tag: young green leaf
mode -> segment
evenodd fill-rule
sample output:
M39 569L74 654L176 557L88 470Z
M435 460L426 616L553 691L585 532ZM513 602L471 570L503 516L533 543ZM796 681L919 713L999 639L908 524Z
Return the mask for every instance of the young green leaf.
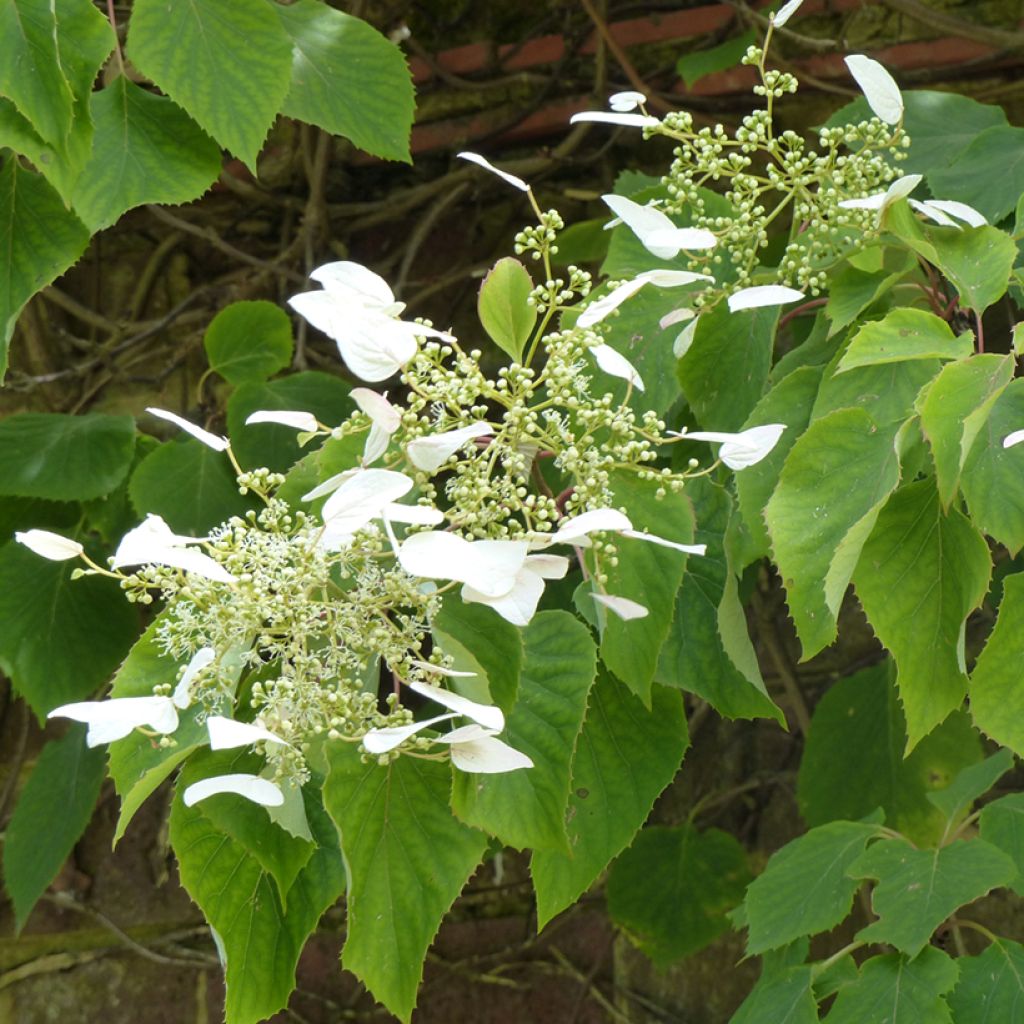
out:
M515 362L521 361L526 343L529 339L537 318L537 308L527 301L533 288L533 281L525 267L517 259L506 257L498 261L485 277L480 289L477 306L481 324L494 342Z
M649 710L606 673L600 673L591 691L587 711L575 752L566 822L571 853L541 850L533 853L530 870L537 896L538 929L576 900L591 885L641 828L658 796L676 774L689 742L681 696L659 686L654 689Z
M1011 886L1018 895L1024 894L1024 793L1015 793L984 805L979 818L979 829L981 838L1000 849L1012 859L1017 867L1019 873Z
M16 931L20 931L36 902L56 875L84 830L92 814L104 776L104 751L86 747L83 728L75 726L59 740L47 743L22 790L6 830L3 852L4 886L14 906Z
M859 367L912 360L931 359L959 360L967 357L974 351L973 338L968 334L955 336L946 321L926 311L906 308L896 308L883 319L867 323L854 334L836 369L837 374Z
M1003 775L1013 767L1014 758L1012 753L1004 748L980 763L963 768L947 787L931 791L927 795L930 802L940 810L951 828L961 819L977 798L988 792Z
M1008 287L1011 272L1017 257L1017 245L1007 233L988 225L977 227L966 227L959 231L928 231L937 255L937 264L958 292L961 306L980 314L1004 295Z
M291 324L287 314L276 304L261 300L235 302L221 310L208 325L203 341L210 367L232 384L239 385L249 381L264 381L286 367L291 360L293 348Z
M608 914L660 968L703 948L730 926L725 914L740 903L750 876L745 849L729 834L714 828L701 832L688 823L677 827L651 827L642 830L629 848L616 861L609 874L607 893Z
M818 1024L817 1004L812 989L813 977L809 966L790 966L776 973L763 975L757 984L730 1020L729 1024L765 1024L770 1021L774 1024Z
M539 612L524 631L525 652L517 702L508 717L502 739L534 760L533 768L501 774L478 776L458 772L453 779L452 806L456 814L468 824L487 830L509 846L569 852L565 821L569 797L573 753L583 721L596 667L596 653L587 627L564 611Z
M956 1024L989 1024L997 1021L1001 1024L1024 1024L1024 946L1007 939L995 939L979 956L961 956L956 961L959 971L958 983L947 999Z
M852 261L835 273L829 283L829 293L825 311L830 323L828 334L831 338L851 324L864 312L889 293L891 288L916 264L913 255L899 250L890 255L886 266L869 270L853 265Z
M922 480L900 489L883 509L864 547L852 580L874 632L894 656L898 667L897 684L907 720L908 751L962 702L967 686L963 649L965 624L968 614L981 604L988 587L992 563L986 543L963 515L955 509L943 515L933 480Z
M485 835L455 819L448 804L451 769L448 764L402 757L388 766L364 764L355 745L338 743L328 747L329 772L324 788L324 804L339 830L348 874L347 902L348 926L342 961L388 1009L407 1022L414 1007L426 951L443 918L482 857L487 841Z
M755 35L752 29L708 49L700 50L685 54L677 60L676 71L684 79L687 89L691 89L699 80L718 71L724 70L739 64L748 47L755 43Z

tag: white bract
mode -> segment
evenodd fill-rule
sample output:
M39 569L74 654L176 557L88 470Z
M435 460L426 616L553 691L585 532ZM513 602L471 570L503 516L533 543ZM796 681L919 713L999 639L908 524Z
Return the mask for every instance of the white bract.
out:
M172 696L172 701L177 708L182 709L189 707L192 701L192 688L196 679L203 670L215 660L216 652L212 647L203 647L194 655L185 669L178 683Z
M482 540L471 542L447 532L426 531L411 536L403 542L399 550L399 563L411 575L429 579L451 580L467 584L486 597L499 597L511 590L528 554L529 546L526 541Z
M437 434L416 438L406 446L406 452L410 461L419 469L432 474L440 469L450 457L468 442L479 437L494 435L496 429L491 423L479 421L457 429Z
M214 750L228 749L255 744L262 741L291 746L286 740L257 724L239 722L223 716L215 715L207 717L207 725L210 748Z
M770 16L771 23L777 28L784 26L801 5L804 0L788 0L779 10Z
M401 413L388 401L387 397L367 388L358 387L351 390L350 395L360 410L371 419L371 427L363 452L362 461L364 465L369 465L382 455L387 448L391 437L398 429L401 424Z
M962 229L957 219L963 221L972 227L980 227L987 224L986 218L978 211L967 204L955 201L933 199L921 201L910 199L909 202L912 207L942 226L951 227Z
M1024 440L1024 428L1013 432L1005 437L1002 444L1004 449L1014 446Z
M383 278L359 264L347 260L323 265L312 272L309 277L323 285L322 291L303 292L288 299L288 303L311 324L336 341L340 356L356 375L371 382L382 381L396 373L413 358L417 349L416 337L433 337L450 342L451 335L430 327L398 319L405 303L396 302L393 293Z
M647 250L657 257L663 259L674 259L681 250L699 250L713 248L717 243L717 237L707 229L678 227L665 213L653 206L639 204L629 198L614 194L605 194L602 198L612 211L631 229Z
M601 344L587 349L601 370L607 374L626 380L639 391L643 392L645 389L643 381L639 374L629 361L608 344Z
M386 507L407 493L414 485L413 480L404 474L388 470L364 469L347 476L333 492L324 504L322 515L325 524L321 537L321 545L329 549L346 546L351 540L354 533L382 515Z
M554 555L528 555L516 576L513 586L507 593L494 597L484 595L466 583L461 590L461 596L465 602L486 604L508 621L517 626L527 626L533 617L544 591L545 579L562 579L567 573L569 562L566 557Z
M472 152L464 151L457 154L457 158L472 162L496 175L507 183L524 192L529 192L530 187L523 179L497 168L481 155Z
M922 180L922 176L916 174L902 176L891 183L885 192L842 201L838 204L841 208L875 210L879 213L875 223L880 223L884 212L895 202L908 196ZM916 205L915 200L910 200L912 205Z
M658 118L649 115L625 112L584 111L574 114L570 119L571 124L586 122L596 122L609 124L620 127L655 127L661 124Z
M160 734L171 734L177 729L179 722L177 710L171 698L158 696L113 698L102 701L70 703L56 708L48 713L47 718L61 717L88 724L86 741L89 748L126 737L138 727L145 726Z
M159 418L171 422L205 445L216 451L225 451L229 446L229 440L225 437L213 434L174 413L154 407L147 407L145 411Z
M451 711L468 718L487 728L500 732L504 727L505 721L503 712L497 706L478 703L448 690L425 682L414 681L408 684L412 690L446 707Z
M177 568L215 581L228 583L235 582L235 578L209 555L188 546L200 543L206 539L175 535L161 517L150 513L143 522L123 537L112 559L113 568L154 564Z
M246 773L234 773L207 778L188 786L183 795L183 803L188 807L211 796L222 794L235 794L264 806L281 806L284 802L284 794L278 786L262 777Z
M50 560L61 561L81 556L84 552L84 548L80 543L49 531L34 529L15 533L15 540L28 548L36 554Z
M646 95L638 91L628 90L612 94L609 98L609 106L611 110L620 113L629 112L646 103Z
M904 111L903 99L899 87L886 69L879 62L860 54L844 57L847 67L861 89L873 113L882 121L892 125L899 123L902 119Z
M593 592L591 596L595 602L613 612L616 616L625 621L629 621L646 617L649 613L648 609L639 603L624 597Z
M786 427L784 424L768 424L750 428L737 433L706 431L687 432L677 435L687 439L721 443L719 458L725 465L734 470L740 470L755 464L764 458L774 449Z
M689 350L693 342L699 321L699 317L695 317L682 329L676 337L673 343L673 355L678 359L683 358Z
M713 281L713 277L695 272L661 269L655 269L640 273L635 277L620 284L606 295L589 304L577 318L577 327L590 327L602 321L625 301L648 284L662 288L680 287L701 281Z
M494 774L534 767L534 762L524 753L495 738L496 733L477 724L469 724L438 736L436 741L450 746L452 763L458 770L474 774Z
M275 410L260 410L249 415L245 421L246 425L269 423L286 426L296 430L312 433L316 432L319 426L315 417L310 413L302 411Z
M620 535L627 538L653 543L660 546L672 549L688 554L701 555L706 555L706 544L687 544L669 540L647 532L630 529L620 530Z
M745 288L738 291L729 296L727 301L730 312L735 312L743 310L767 306L785 304L805 298L804 293L789 287L778 285L765 285Z

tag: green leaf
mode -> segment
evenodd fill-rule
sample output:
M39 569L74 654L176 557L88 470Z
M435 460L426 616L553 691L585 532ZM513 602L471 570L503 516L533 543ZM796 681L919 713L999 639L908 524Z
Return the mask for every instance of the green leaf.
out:
M916 849L903 838L881 840L867 849L846 871L851 879L876 879L871 898L873 912L879 917L856 935L858 941L886 943L914 958L927 944L933 933L946 918L960 907L1013 880L1018 873L1013 861L999 849L980 839L960 840L938 849Z
M700 478L687 486L699 526L694 537L694 542L707 544L707 554L688 560L688 568L676 597L673 622L659 656L656 681L692 692L711 703L720 714L730 718L775 717L781 713L768 696L760 673L751 679L732 661L723 642L720 612L730 573L725 548L725 535L731 512L731 500L726 490Z
M956 987L947 999L957 1024L1024 1024L1024 946L1006 939L995 939L980 956L962 956L955 961L959 969L959 979Z
M912 960L893 954L872 957L862 965L859 978L841 989L832 1010L826 1018L827 1024L922 1024L952 1024L948 1006L942 997L956 984L960 960L954 961L939 949L929 947Z
M687 89L691 89L701 79L716 72L732 68L739 64L747 49L757 41L752 29L740 35L724 41L710 48L685 54L677 60L676 69L685 82Z
M590 693L586 717L576 746L566 821L570 853L540 850L532 855L531 872L537 896L538 930L589 888L613 858L624 849L644 823L658 795L673 780L690 741L681 696L659 686L654 689L650 711L606 673L600 673Z
M291 43L271 5L261 0L197 0L169 6L162 0L136 0L129 24L127 54L132 63L213 137L256 174L258 154L288 91L291 65Z
M929 229L928 234L937 254L937 265L958 291L961 306L980 314L1006 293L1017 253L1017 245L1008 234L994 227L986 226L957 230Z
M1006 853L1013 861L1017 868L1018 874L1011 886L1018 895L1024 894L1024 793L1015 793L984 805L978 821L981 838Z
M125 211L147 203L177 205L200 197L217 177L221 166L221 149L172 101L144 90L122 75L106 88L92 94L90 109L95 128L93 155L81 173L71 195L72 204L83 221L94 232L114 224Z
M783 946L798 938L830 930L847 916L859 883L847 875L847 867L861 855L868 841L878 834L877 825L850 821L836 821L815 828L786 845L772 856L765 870L748 888L745 903L748 927L747 954L752 955Z
M186 809L179 794L198 777L190 764L182 773L170 818L170 839L179 863L181 882L219 936L225 950L226 1020L234 1024L256 1024L285 1006L295 986L295 968L300 952L324 912L344 891L346 872L333 826L320 809L311 804L308 808L318 846L288 892L287 913L282 905L272 879L255 858L236 841L219 830L202 811L202 803Z
M1024 755L1024 709L1020 687L1019 674L1024 654L1024 574L1015 573L1003 579L1003 593L995 626L979 656L970 679L970 708L975 725L994 740Z
M0 494L64 501L93 499L111 493L125 477L131 464L135 447L135 427L131 417L95 413L80 415L37 413L23 413L0 420Z
M817 1024L818 1018L817 1006L812 990L812 977L811 968L807 966L794 966L761 979L730 1020L730 1024L795 1024Z
M736 474L735 478L738 506L743 522L751 536L751 550L744 555L747 563L768 554L770 541L764 518L764 510L777 484L785 459L808 425L821 378L821 367L800 367L783 378L758 402L742 428L782 422L787 428L776 445L766 458Z
M1013 767L1014 758L1012 753L1005 748L981 762L962 769L948 786L928 793L928 798L942 813L951 827L962 819L977 798L988 792L1003 775Z
M485 673L491 700L508 714L516 703L523 657L523 633L485 605L464 602L455 594L451 593L445 596L440 613L433 619L433 626L468 650ZM440 649L446 650L443 641Z
M1003 447L1003 439L1024 422L1024 380L1012 380L996 399L964 463L960 484L973 523L986 534L1004 545L1015 555L1024 546L1024 446Z
M602 570L607 576L606 593L638 602L648 609L647 617L626 621L600 607L597 620L604 623L600 647L602 660L646 705L649 701L650 689L657 667L658 654L668 635L673 617L673 606L687 560L685 555L650 542L627 538L617 538L618 564L614 566L602 564ZM624 509L636 530L643 531L680 543L691 543L693 536L693 515L685 496L670 493L660 501L656 498L657 483L638 480L635 475L614 471L609 478L615 506Z
M7 349L14 330L15 320L32 295L55 280L79 258L89 241L89 231L75 215L67 210L56 191L40 176L21 167L17 158L7 157L0 166L0 269L0 375L1 380L7 368Z
M644 829L627 851L618 858L610 872L607 888L608 913L614 923L623 928L656 965L663 968L682 957L702 949L730 927L725 914L739 904L750 877L745 850L733 836L714 828L701 832L688 823L677 827L652 827Z
M880 641L893 653L898 667L897 684L907 720L908 750L963 701L967 686L964 656L964 634L967 615L981 603L988 588L991 566L987 544L956 508L943 515L933 481L923 480L900 489L881 512L854 573L854 585L868 619Z
M221 310L209 325L204 336L204 346L211 369L235 386L251 381L264 381L289 365L293 350L291 323L287 315L277 304L261 300L235 302Z
M240 385L227 402L227 422L234 452L243 468L267 467L283 473L301 456L294 429L271 423L246 426L245 419L256 410L298 410L310 412L321 422L331 426L343 422L356 408L349 397L350 385L339 377L316 371L308 371L267 382L252 381Z
M4 886L14 906L16 931L20 931L36 902L61 868L89 821L104 777L104 759L102 750L86 748L83 727L75 726L59 740L45 745L20 794L13 814L6 829L3 853Z
M72 129L74 95L60 62L57 45L58 31L57 13L51 0L5 0L0 5L0 93L10 98L40 136L50 144L59 145Z
M42 722L47 712L61 704L86 698L106 680L138 633L137 613L125 599L116 581L96 576L73 580L71 563L46 561L19 544L6 544L0 550L0 666Z
M565 823L569 797L573 752L581 729L596 668L596 655L589 630L573 616L559 610L538 613L524 631L525 653L517 703L508 716L502 739L531 758L535 767L502 774L480 776L457 772L453 779L452 808L465 823L482 828L511 847L570 852Z
M292 43L291 81L281 110L284 115L314 124L333 134L342 135L367 152L383 158L410 162L409 138L414 112L414 91L405 59L399 48L365 22L314 0L300 0L290 5L275 4L273 8Z
M812 423L790 451L765 514L776 562L783 577L790 612L802 644L804 660L832 642L836 635L836 618L860 551L886 500L899 481L899 471L892 430L879 429L868 414L859 409L840 409Z
M348 923L342 963L365 983L375 997L405 1022L410 1019L427 949L441 921L483 855L487 841L484 834L466 826L452 815L448 802L451 769L448 764L403 757L387 766L364 764L354 745L340 743L329 746L330 771L324 789L325 806L339 829L349 877L347 895Z
M899 250L890 261L891 267L874 270L865 270L849 264L842 267L830 280L828 301L825 310L831 325L828 332L830 337L847 327L891 289L916 263L912 255Z
M163 517L174 532L200 537L234 515L241 515L254 506L250 499L239 494L235 475L225 454L214 451L194 438L185 438L164 443L144 458L132 474L129 485L131 502L140 514L154 513Z
M812 420L816 420L838 409L860 408L867 412L881 429L902 423L914 414L914 405L920 393L938 374L940 367L938 360L923 359L861 367L842 373L836 373L836 359L826 369L812 413Z
M974 352L973 337L968 333L956 337L946 321L929 312L907 308L896 308L881 320L867 323L854 334L836 369L837 374L857 367L923 359L939 359L960 360Z
M723 302L713 311L700 317L690 348L678 363L677 372L681 387L703 430L736 431L750 415L766 388L779 312L778 306L731 313Z
M477 308L481 324L494 343L516 363L521 361L525 346L531 335L537 318L537 308L527 301L534 286L532 278L522 263L510 256L499 260L484 278L478 297Z
M881 805L886 814L885 823L920 845L937 845L945 830L946 819L926 797L934 790L947 786L962 769L979 761L982 746L966 715L956 711L919 743L907 758L902 757L907 742L904 718L897 702L892 661L887 659L877 665L839 680L821 699L815 709L800 765L797 792L801 812L810 827L841 819L859 820Z
M1024 189L1024 129L997 123L973 137L970 142L948 166L930 172L928 176L929 185L936 195L966 203L977 209L991 222L998 222L1011 213ZM966 131L967 127L961 122L957 124L957 131Z
M1012 356L990 354L975 356L968 360L947 364L929 388L920 395L917 405L921 418L921 426L931 448L939 491L944 507L948 507L956 492L961 473L972 446L985 422L992 407L1013 376L1014 360Z

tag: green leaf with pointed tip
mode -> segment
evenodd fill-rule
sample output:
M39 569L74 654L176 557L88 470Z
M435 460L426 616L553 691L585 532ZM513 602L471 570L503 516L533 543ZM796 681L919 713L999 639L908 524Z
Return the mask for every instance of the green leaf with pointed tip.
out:
M301 0L289 5L274 4L274 9L292 43L291 81L282 108L282 114L316 125L333 134L342 135L367 152L388 159L410 162L409 138L414 112L414 90L405 58L398 47L365 22L314 0Z
M525 346L530 337L537 319L537 308L527 302L534 285L532 278L522 263L510 256L499 260L484 278L478 297L477 308L481 324L494 343L516 363L521 361Z
M878 826L864 822L836 821L813 829L789 843L774 854L763 872L748 888L744 905L748 924L747 954L752 955L780 947L802 936L811 936L831 929L848 915L859 883L846 875L847 867L861 855L868 841L878 834Z
M780 313L779 307L765 307L732 313L723 302L715 310L700 317L691 346L676 367L681 387L703 430L736 431L748 417L765 392L771 361L774 339Z
M888 943L912 958L919 954L940 924L958 908L983 896L993 889L1013 881L1017 874L1016 866L1005 853L981 839L959 840L938 849L916 849L903 838L881 840L870 847L847 868L850 879L874 879L877 883L872 892L872 908L878 919L861 930L856 936L859 941Z
M334 827L320 808L311 802L307 807L318 847L288 892L287 912L283 907L273 880L260 864L241 844L219 830L202 811L202 803L187 809L179 796L190 783L197 781L198 773L189 765L183 770L170 818L170 839L179 863L181 882L223 942L225 956L226 1020L234 1024L256 1024L283 1008L295 987L295 967L305 942L315 929L322 914L344 891L346 872Z
M912 360L931 359L959 360L971 355L974 350L973 337L969 334L955 336L946 321L929 312L907 308L896 308L883 319L865 324L854 334L836 368L837 374L859 367Z
M896 697L894 664L889 658L877 665L841 679L829 689L816 706L800 765L797 792L801 812L810 827L841 819L859 820L881 805L888 826L901 832L918 845L937 845L945 830L947 820L927 798L932 791L948 785L961 770L981 760L981 741L965 713L955 712L920 742L908 757L903 757L907 742L904 718Z
M678 58L676 68L677 74L683 78L687 89L691 89L696 82L710 74L732 68L739 64L747 49L757 41L753 29L744 33L709 48L688 53Z
M235 302L222 309L210 323L204 336L204 346L211 369L233 385L240 385L248 381L263 381L287 367L292 357L293 347L291 323L286 313L277 304L262 300Z
M115 581L95 575L72 581L73 563L47 561L19 544L10 543L0 549L0 666L41 721L49 710L68 702L86 698L108 678L138 633L138 617Z
M14 330L15 320L32 295L53 281L70 267L81 255L89 241L89 231L73 213L67 210L56 191L39 175L21 167L17 158L9 157L0 164L0 318L0 380L6 371L8 346Z
M352 744L336 743L327 748L330 768L324 788L324 803L339 831L349 877L347 895L348 923L342 963L365 983L374 996L405 1022L410 1020L427 950L442 920L482 857L487 844L487 836L455 819L448 805L451 770L449 764L401 757L387 766L363 763L358 749Z
M995 626L973 669L969 684L971 713L976 726L997 742L1024 756L1024 696L1020 691L1019 672L1024 654L1024 574L1015 573L1003 579L1003 593Z
M272 423L245 426L246 417L258 410L297 410L310 412L321 422L330 426L341 423L354 411L355 405L349 397L350 385L339 377L316 371L306 371L268 382L251 381L241 384L230 397L227 407L227 425L234 452L243 468L267 467L284 473L301 455L295 429Z
M469 651L486 674L490 700L509 714L516 702L523 657L523 633L484 604L463 602L454 592L445 596L440 613L432 620L435 627L458 642Z
M888 250L886 254L888 266L870 270L860 268L849 263L838 271L830 281L828 301L825 310L830 322L829 338L849 325L884 296L916 264L913 256L903 251Z
M972 520L979 529L1008 548L1013 555L1024 546L1024 444L1003 448L1003 439L1024 422L1024 380L1012 380L997 398L964 463L960 484Z
M956 987L947 999L956 1024L1024 1024L1024 946L1016 942L1000 938L994 940L983 953L977 956L963 956L958 958L959 978Z
M948 786L928 793L928 798L942 813L951 826L957 823L965 814L977 798L988 792L1003 775L1013 767L1014 756L1008 749L1003 749L981 762L962 769Z
M1012 882L1012 888L1020 895L1024 894L1024 793L1015 793L984 805L979 817L979 830L981 838L995 846L1011 857L1018 870L1017 878Z
M822 375L821 367L800 367L783 378L758 402L742 429L772 423L785 423L787 428L776 445L766 458L744 469L735 476L738 505L744 523L752 538L752 549L744 554L747 564L769 553L770 541L764 518L764 510L777 484L785 459L808 425Z
M776 560L786 588L789 609L801 641L804 660L832 642L836 635L836 618L860 550L885 501L899 481L899 470L892 431L879 429L867 413L859 409L839 409L812 423L787 456L779 482L764 512Z
M962 362L946 364L929 388L922 392L917 404L923 430L931 449L943 504L948 505L956 492L962 471L973 446L993 407L1013 377L1013 355L991 355L976 356Z
M812 991L812 975L810 966L799 965L791 967L761 979L730 1020L729 1024L790 1024L818 1024L817 1004Z
M114 224L125 211L147 203L175 205L191 201L202 195L217 177L221 166L221 149L172 101L144 90L122 75L102 90L92 94L90 109L95 128L93 155L80 174L71 195L72 204L83 221L94 232Z
M618 550L618 565L600 567L608 577L604 589L609 594L637 602L649 610L646 617L625 621L603 607L598 609L598 618L604 622L600 648L602 661L647 705L660 650L668 635L673 616L673 607L688 556L648 541L616 537L615 545ZM659 501L656 496L658 482L639 481L633 473L613 472L610 476L613 504L625 510L636 531L646 531L677 543L692 543L693 516L688 500L682 495L670 493Z
M907 721L908 751L961 703L968 687L963 653L966 617L980 605L988 588L992 562L985 541L956 508L943 515L933 480L923 480L899 489L879 515L873 531L864 547L852 580L869 622L881 642L893 653L898 669L897 684Z
M125 477L131 464L135 448L135 427L131 417L94 413L76 416L44 413L21 413L4 419L0 424L0 494L61 501L84 500L101 497L112 492Z
M1000 123L993 113L996 122L975 136L946 167L929 172L929 185L936 195L966 203L976 208L991 222L998 222L1011 213L1024 189L1024 129ZM957 131L966 131L966 125L960 120Z
M952 1024L949 1008L943 997L956 984L960 960L954 961L939 949L929 947L913 960L894 954L872 957L862 965L859 978L841 989L833 1008L826 1018L827 1024L922 1024Z
M643 829L629 848L615 862L609 875L606 895L609 915L660 968L703 948L730 927L726 914L741 902L750 874L745 850L733 836L714 828L701 832L689 824L671 828L657 826Z
M258 156L270 128L288 93L292 59L290 40L272 6L262 0L197 0L169 6L162 0L136 0L129 24L126 53L132 63L215 139L256 173Z
M732 660L724 645L719 612L725 594L730 571L725 550L725 533L732 510L732 500L724 489L703 478L688 484L686 492L693 502L698 527L693 541L707 545L706 555L691 558L676 598L673 622L659 656L655 681L692 692L711 703L722 715L732 718L773 717L781 714L768 696L760 675L750 680Z
M36 902L55 877L84 830L92 814L104 776L103 750L87 748L84 738L85 727L75 726L60 739L46 744L20 793L17 804L6 829L3 850L4 886L13 903L16 931L20 931Z
M936 229L928 232L937 255L937 265L957 290L961 306L980 314L996 302L1006 293L1017 254L1017 245L1007 233L988 225L974 228L965 227L958 231Z
M646 819L658 795L673 780L690 741L680 694L656 686L649 710L606 673L599 673L590 695L586 717L576 746L566 823L571 853L541 850L533 854L530 870L537 896L538 929L579 898L633 838Z
M235 475L225 454L213 450L191 437L164 443L144 458L132 474L129 485L131 502L140 514L153 513L162 516L174 532L194 536L204 536L211 529L235 515L242 515L255 504L251 499L239 494Z
M572 615L558 610L538 613L523 632L525 652L517 702L507 718L502 739L531 758L534 767L501 774L475 775L457 772L453 778L452 807L460 819L497 837L508 846L570 853L565 824L571 778L573 753L583 722L596 667L596 654L589 630Z

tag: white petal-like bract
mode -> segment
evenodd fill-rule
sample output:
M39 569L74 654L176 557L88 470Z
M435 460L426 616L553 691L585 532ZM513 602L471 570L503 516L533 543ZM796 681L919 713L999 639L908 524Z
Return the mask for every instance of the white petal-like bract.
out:
M286 426L296 430L312 433L318 431L318 424L314 415L305 411L271 410L259 410L249 415L245 421L246 425L262 423L271 423Z
M387 449L391 436L401 425L401 415L385 396L366 388L358 387L351 390L350 395L361 411L371 419L371 427L363 452L363 464L368 465L375 461Z
M359 471L346 479L333 492L324 504L322 515L325 524L333 534L351 534L365 526L372 520L379 517L386 506L405 495L414 485L413 480L404 474L389 470L366 469Z
M141 697L113 698L101 701L72 703L55 708L48 713L47 718L62 717L88 724L87 746L92 747L128 736L137 727L146 726L164 735L172 733L177 729L179 721L177 711L171 699L162 695Z
M411 660L410 664L428 673L437 674L446 677L456 678L467 677L476 677L477 673L473 672L456 670L437 665L433 663L419 660Z
M210 747L213 751L251 745L262 741L292 746L286 740L259 725L241 722L222 716L208 716L207 725Z
M928 207L937 209L948 215L963 221L972 227L979 227L984 226L988 223L984 215L972 207L965 203L949 200L930 199L925 202Z
M676 337L673 343L673 355L678 359L683 358L689 350L693 342L699 321L699 317L695 317L682 329Z
M414 691L446 707L451 711L469 718L483 726L500 732L504 727L505 721L503 712L497 706L478 703L444 688L420 681L412 681L407 685Z
M625 597L596 593L591 594L594 601L607 608L620 618L626 621L647 617L649 610L644 606Z
M1013 446L1024 440L1024 429L1023 429L1012 432L1003 439L1002 446L1005 449Z
M495 737L492 732L474 725L467 725L438 737L437 741L450 745L452 764L461 771L477 774L496 774L535 766L531 758Z
M804 0L788 0L779 10L770 16L772 24L776 27L780 27L784 26L801 5Z
M487 605L512 624L524 627L532 620L544 591L544 579L563 579L568 569L568 559L563 556L551 555L529 555L517 575L513 586L508 592L497 597L487 597L467 584L462 587L461 596L467 603L482 603Z
M629 381L639 392L645 390L643 381L639 374L629 361L608 344L602 344L591 347L588 351L594 358L601 370L608 374Z
M277 785L262 777L246 773L236 773L211 777L192 784L186 788L183 797L184 804L189 807L202 800L214 795L227 794L238 795L263 806L281 806L284 802L284 794Z
M205 668L215 660L216 653L213 647L203 647L196 652L185 669L172 695L172 701L177 708L184 709L191 705L191 690L195 680L201 672Z
M646 96L642 92L631 90L614 93L609 98L609 106L612 111L623 113L633 111L637 109L637 107L646 103Z
M430 473L436 472L447 462L448 458L470 441L479 437L493 435L496 428L490 423L479 421L458 429L417 438L407 444L406 449L409 460L420 470Z
M683 249L704 249L714 247L717 243L717 237L706 229L680 228L662 211L651 205L642 205L624 196L611 193L602 196L603 201L633 232L649 252L661 259L673 259ZM652 275L666 271L650 271L638 276L647 280L652 280ZM694 275L691 280L699 279L704 275Z
M123 537L113 557L112 563L115 568L153 564L177 568L215 581L229 583L237 579L214 559L205 553L191 549L187 545L200 543L203 539L175 535L160 516L150 513L143 522Z
M576 543L579 539L593 532L606 531L618 531L632 529L632 523L625 514L616 509L607 508L591 510L580 514L562 524L556 532L548 536L544 547L559 543Z
M334 261L320 266L309 274L310 279L320 283L327 292L357 301L362 306L373 306L390 315L396 315L404 308L404 304L396 303L392 290L383 278L368 268L353 261Z
M844 60L851 74L857 82L874 114L881 120L889 124L896 124L903 118L904 108L902 95L898 86L888 71L878 62L864 55L848 55Z
M695 318L696 314L694 310L688 307L683 307L670 312L659 320L659 327L664 330L671 326L681 322L686 322Z
M768 424L753 427L737 433L706 431L688 432L682 435L687 439L722 443L718 456L723 463L734 470L739 470L755 464L767 456L774 448L786 428L785 424Z
M628 538L644 541L679 551L687 554L700 555L706 555L706 544L686 544L673 541L642 531L628 529L620 531L621 535Z
M463 159L476 164L494 174L512 186L524 192L528 192L531 188L523 179L497 168L481 155L472 152L464 151L457 154L457 158Z
M399 550L399 561L403 568L412 575L428 579L452 580L467 584L489 597L496 597L508 592L513 586L529 550L529 542L493 540L469 541L450 533L439 531L425 531L406 538Z
M583 122L596 122L610 124L615 126L636 127L655 127L661 123L658 118L643 114L622 112L585 111L574 114L570 119L571 124Z
M28 548L36 554L53 561L62 561L81 556L84 552L84 548L80 543L49 531L34 529L22 532L16 532L14 536L16 541Z
M157 417L173 423L190 435L212 449L218 451L224 451L230 446L227 438L213 434L174 413L154 407L147 407L145 411Z
M728 297L728 309L732 312L772 305L778 305L800 300L805 297L804 293L789 287L778 285L765 285L745 288L734 293Z
M367 752L374 754L386 753L398 747L409 738L419 732L439 722L449 720L458 716L454 713L449 713L418 722L414 722L407 725L387 727L368 731L364 736L362 742Z

